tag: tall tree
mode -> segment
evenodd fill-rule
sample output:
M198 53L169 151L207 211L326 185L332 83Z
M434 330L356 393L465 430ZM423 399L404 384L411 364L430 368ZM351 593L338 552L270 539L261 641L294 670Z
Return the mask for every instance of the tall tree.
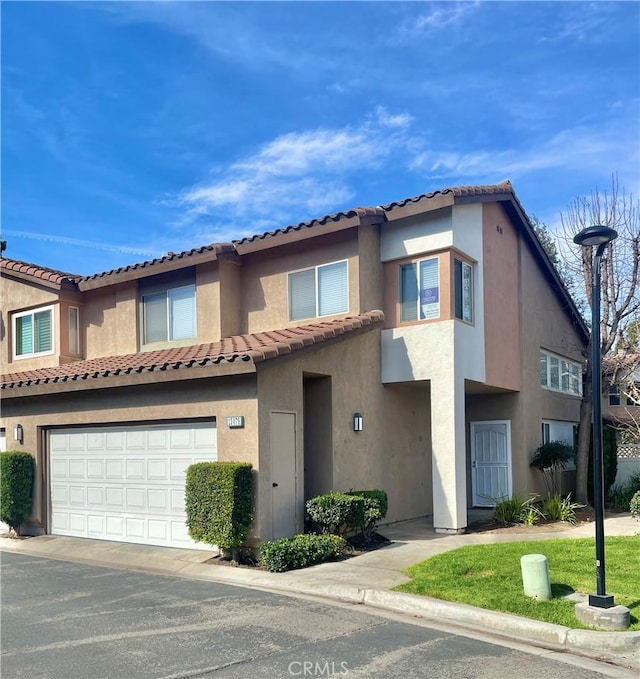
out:
M640 298L638 288L640 272L640 202L618 186L617 176L613 175L610 190L601 191L596 188L588 197L577 197L561 215L560 244L559 251L563 267L572 280L576 281L573 293L578 296L577 302L591 307L592 247L578 247L573 242L573 237L581 230L592 225L603 225L616 229L619 237L608 245L602 261L602 295L600 328L593 329L585 355L586 361L583 396L580 413L580 424L577 457L576 499L580 502L587 503L587 476L592 415L592 386L591 343L594 337L601 343L602 356L606 357L617 345L626 347L628 335L640 318Z

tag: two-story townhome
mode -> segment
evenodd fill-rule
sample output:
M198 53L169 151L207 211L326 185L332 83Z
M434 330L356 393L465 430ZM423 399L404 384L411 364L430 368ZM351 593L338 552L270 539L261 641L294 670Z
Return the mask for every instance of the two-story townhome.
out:
M239 460L253 463L258 481L253 540L290 535L303 529L305 498L331 490L381 488L389 492L389 522L427 516L440 532L464 531L469 507L490 505L514 492L541 491L541 480L528 461L543 439L571 438L579 417L583 353L588 331L536 236L509 182L496 185L447 189L373 208L359 208L225 244L216 244L89 276L76 276L9 259L2 260L2 422L9 449L25 449L36 457L37 479L29 531L192 548L184 523L184 474L187 466L197 460Z

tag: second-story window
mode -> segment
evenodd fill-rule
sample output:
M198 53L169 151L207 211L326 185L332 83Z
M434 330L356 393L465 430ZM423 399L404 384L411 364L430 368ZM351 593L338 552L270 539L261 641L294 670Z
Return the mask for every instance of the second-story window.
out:
M143 344L191 339L196 337L196 318L195 285L191 284L142 295L143 323Z
M409 321L435 319L440 317L439 272L439 263L438 258L432 258L413 263L400 265L400 285L401 321Z
M471 323L473 322L473 267L466 262L456 259L455 258L454 263L455 291L455 316L459 319Z
M53 354L53 307L45 307L39 309L18 313L13 316L14 358L25 358Z
M341 261L315 267L291 273L288 277L289 295L289 319L293 320L344 313L348 312L348 270L346 261Z

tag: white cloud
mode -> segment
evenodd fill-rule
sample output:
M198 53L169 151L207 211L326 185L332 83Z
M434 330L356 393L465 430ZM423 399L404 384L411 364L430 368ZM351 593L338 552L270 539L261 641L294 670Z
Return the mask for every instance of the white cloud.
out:
M264 144L251 155L237 160L225 168L219 168L213 172L216 178L185 190L177 199L177 206L186 211L174 223L181 227L197 221L202 224L203 220L220 221L219 213L224 211L225 219L237 219L236 232L247 224L254 233L259 223L271 227L299 219L301 214L306 218L344 207L354 197L353 178L356 174L379 168L383 162L401 151L407 151L410 144L408 129L412 119L407 113L392 114L380 107L359 125L335 129L325 128L287 133Z
M148 257L154 257L159 255L160 251L123 244L112 244L50 234L25 231L21 230L5 229L4 236L13 236L17 238L21 238L38 241L55 243L94 250L98 250L115 253Z
M472 2L433 2L427 3L429 8L428 11L421 13L410 21L405 22L400 29L402 33L415 35L429 31L438 30L449 27L459 25L472 13L481 5L479 1Z

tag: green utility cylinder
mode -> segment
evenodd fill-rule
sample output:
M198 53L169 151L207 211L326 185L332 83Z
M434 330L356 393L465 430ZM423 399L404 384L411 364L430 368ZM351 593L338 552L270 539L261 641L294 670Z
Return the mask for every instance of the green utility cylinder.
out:
M546 556L539 554L529 554L521 557L521 568L524 591L525 595L540 600L551 600L551 590L548 563Z

